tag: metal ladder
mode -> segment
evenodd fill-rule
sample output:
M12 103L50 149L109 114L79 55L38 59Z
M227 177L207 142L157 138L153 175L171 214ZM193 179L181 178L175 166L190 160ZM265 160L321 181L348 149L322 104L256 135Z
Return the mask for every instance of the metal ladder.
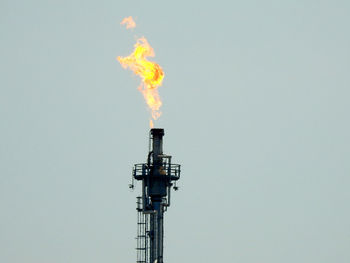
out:
M137 197L137 238L136 236L137 244L137 249L136 247L137 253L137 263L149 263L148 256L148 227L149 229L148 222L148 215L143 213L142 204L142 197Z

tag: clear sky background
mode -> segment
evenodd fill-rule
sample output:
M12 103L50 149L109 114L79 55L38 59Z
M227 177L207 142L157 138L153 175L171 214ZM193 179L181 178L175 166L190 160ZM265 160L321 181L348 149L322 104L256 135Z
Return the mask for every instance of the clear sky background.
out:
M148 148L149 113L138 89L139 78L121 67L114 58L131 54L136 37L145 36L156 51L155 59L163 68L166 75L160 93L163 100L163 115L155 126L165 128L164 150L183 166L180 190L172 195L172 205L166 214L165 231L165 263L206 262L273 263L350 263L350 160L349 88L350 84L350 1L342 1L271 1L92 1L86 0L32 1L0 0L0 73L0 263L127 263L136 261L136 217L135 202L139 187L132 193L128 188L133 163L145 162ZM132 15L138 26L130 32L119 24L123 17Z

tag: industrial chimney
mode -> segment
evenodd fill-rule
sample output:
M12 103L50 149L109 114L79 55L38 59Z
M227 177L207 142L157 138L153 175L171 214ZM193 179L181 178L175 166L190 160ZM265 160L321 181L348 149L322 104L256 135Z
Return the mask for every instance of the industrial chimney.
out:
M170 195L172 186L177 191L176 181L180 178L180 164L171 164L171 156L163 154L163 143L164 129L155 128L150 130L149 145L149 151L147 159L147 163L135 164L133 170L133 181L129 188L134 188L134 179L142 181L142 196L137 197L137 204L138 218L137 223L138 227L137 236L137 263L163 263L163 244L164 222L164 213L170 205Z

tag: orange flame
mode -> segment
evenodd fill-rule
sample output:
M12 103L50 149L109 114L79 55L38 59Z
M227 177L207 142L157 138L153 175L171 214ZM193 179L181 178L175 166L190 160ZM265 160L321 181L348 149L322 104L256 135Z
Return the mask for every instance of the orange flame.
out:
M118 57L117 59L124 68L128 68L141 77L142 81L139 87L140 91L143 95L149 108L150 108L152 117L154 120L158 119L161 115L160 108L162 104L157 88L161 85L164 77L164 73L161 67L156 63L147 60L147 57L154 57L155 55L153 48L149 44L146 39L143 37L138 39L136 44L134 45L134 49L133 53L126 57ZM150 122L150 126L154 125L153 124L152 119Z
M136 24L131 16L124 18L120 24L123 25L125 24L127 29L134 28L136 27Z

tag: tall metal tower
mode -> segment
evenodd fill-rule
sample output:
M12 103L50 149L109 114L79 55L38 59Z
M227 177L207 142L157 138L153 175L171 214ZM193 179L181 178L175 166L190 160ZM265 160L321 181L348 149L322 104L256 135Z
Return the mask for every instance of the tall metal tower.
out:
M133 170L133 181L129 188L134 188L134 179L142 181L142 196L137 197L138 224L137 239L137 263L163 263L163 245L164 223L164 213L170 205L170 195L172 186L177 191L176 181L180 178L180 165L171 163L171 156L163 154L163 143L164 129L150 129L149 150L147 159L147 163L135 164Z

